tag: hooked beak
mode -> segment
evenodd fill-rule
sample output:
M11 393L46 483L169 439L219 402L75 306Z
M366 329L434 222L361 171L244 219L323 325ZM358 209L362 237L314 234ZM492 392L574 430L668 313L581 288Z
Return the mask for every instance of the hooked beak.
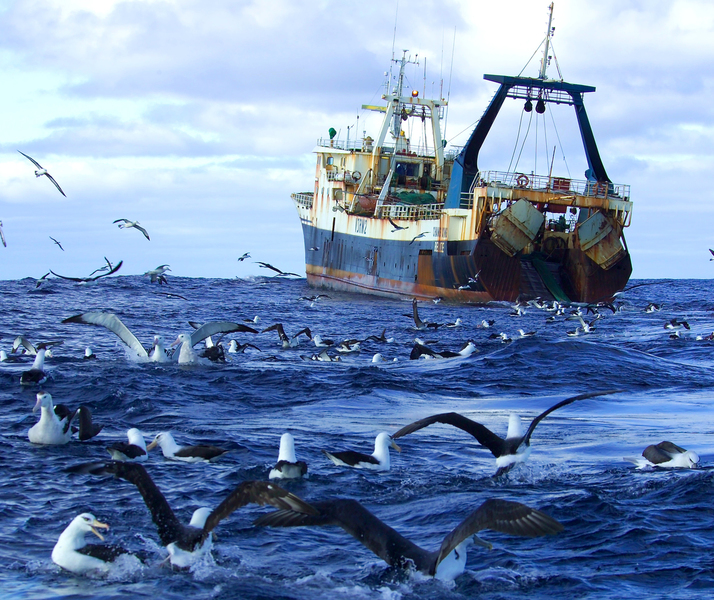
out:
M98 532L96 528L102 528L107 530L109 529L109 525L98 521L96 519L92 522L91 526L91 530L100 540L104 541L104 537Z
M391 447L398 451L399 452L401 452L401 448L398 446L394 440L390 438L391 443Z
M174 347L182 343L181 342L181 341L178 337L171 345L171 347Z
M35 406L34 407L32 411L34 413L41 408L41 405L42 403L39 395L38 395Z
M156 437L152 442L147 445L146 448L147 452L151 450L157 446L158 444L158 440Z

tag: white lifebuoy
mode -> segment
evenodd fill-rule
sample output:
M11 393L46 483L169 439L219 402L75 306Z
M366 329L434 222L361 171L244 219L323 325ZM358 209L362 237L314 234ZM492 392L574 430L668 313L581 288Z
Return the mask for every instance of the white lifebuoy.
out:
M354 181L358 181L361 180L362 175L361 174L359 171L353 171L352 173L352 177Z

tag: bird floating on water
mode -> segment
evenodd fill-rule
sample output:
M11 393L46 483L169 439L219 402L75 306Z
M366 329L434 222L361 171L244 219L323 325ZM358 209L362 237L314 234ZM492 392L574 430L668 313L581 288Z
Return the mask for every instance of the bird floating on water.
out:
M63 191L59 185L55 180L36 160L24 153L18 150L18 152L24 156L34 164L37 168L35 172L36 177L46 176L54 185L62 195L66 197L66 195Z
M134 228L141 232L146 238L146 239L150 241L149 233L142 227L140 225L138 221L131 221L127 219L118 219L112 222L114 223L118 223L118 227L121 229L130 228Z
M94 533L100 540L104 541L103 535L99 533L98 528L109 529L109 525L98 521L91 513L82 513L73 519L60 536L52 552L52 559L54 563L66 570L80 575L92 572L98 572L103 573L109 571L111 565L119 556L129 554L128 551L117 545L101 544L88 544L85 539L85 533Z
M401 448L397 445L389 434L385 432L381 432L376 436L375 443L375 449L372 455L368 455L354 451L329 452L324 450L322 451L336 466L345 466L382 471L388 471L390 468L390 459L389 448L390 446L401 453Z
M147 452L159 445L165 458L172 460L187 462L208 462L214 460L227 453L229 450L209 445L179 446L174 439L170 432L166 431L158 433L155 438L146 448Z
M122 441L113 443L106 448L113 460L132 462L142 462L148 460L148 454L146 444L143 436L140 430L136 428L132 428L127 431L127 442Z
M641 457L625 457L625 459L636 464L639 469L649 467L672 468L693 468L697 466L700 459L697 453L693 451L689 451L669 441L664 441L654 445L648 446L643 452Z
M307 475L308 467L306 462L297 460L294 447L294 437L289 433L283 433L280 440L278 461L269 474L269 479L273 479L277 478L284 479L298 479Z
M32 412L41 411L40 420L28 430L28 438L31 443L42 445L61 445L69 442L72 435L71 423L75 413L70 411L65 417L59 417L56 413L51 394L41 391L37 393L35 406Z

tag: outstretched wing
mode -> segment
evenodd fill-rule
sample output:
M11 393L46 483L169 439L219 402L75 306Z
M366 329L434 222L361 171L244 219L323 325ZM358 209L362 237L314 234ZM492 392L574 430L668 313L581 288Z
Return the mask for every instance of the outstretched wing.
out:
M148 232L142 227L137 224L133 226L138 230L141 231L146 238L150 241L150 238Z
M108 272L100 274L95 277L91 278L93 280L100 279L98 278L109 276L115 273L121 268L123 264L123 260L120 260L119 263L108 271ZM108 264L111 265L111 263Z
M211 322L201 326L191 334L191 345L193 346L210 336L220 333L243 332L258 333L258 331L245 325L231 322Z
M532 422L523 438L524 443L528 444L531 436L535 428L542 419L555 410L562 407L579 400L616 393L622 390L609 390L605 391L593 392L578 395L564 400L551 407L536 417Z
M31 161L34 165L40 169L44 168L35 160L31 157L24 153L18 150L18 152L24 156Z
M310 505L295 495L274 484L260 481L247 481L242 483L222 502L209 514L204 527L204 533L208 534L217 526L220 521L227 517L235 510L250 503L261 505L270 505L276 508L290 511L297 514L318 515L318 511Z
M484 529L488 529L511 535L534 537L558 533L564 529L563 525L551 517L542 512L517 502L498 499L489 499L472 513L443 540L434 568L456 548L464 540Z
M51 181L62 195L66 197L66 195L61 188L54 178L48 173L45 173L46 177Z
M269 269L274 271L277 273L281 274L284 272L279 269L267 263L257 261L257 262L261 267Z
M444 413L430 416L410 424L397 431L392 437L394 439L404 436L435 423L442 423L454 426L470 434L482 445L486 447L497 457L505 453L506 449L505 441L482 424L471 420L457 413L453 412L451 413Z
M306 526L339 526L390 565L402 566L408 561L412 561L418 567L426 562L430 554L405 538L370 512L357 501L352 499L337 499L313 503L314 508L320 511L318 515L305 514L284 510L275 511L262 516L253 522L255 526L285 527Z
M104 312L87 312L63 320L62 323L81 323L102 326L113 332L128 346L137 353L140 357L148 359L148 353L136 337L123 323L114 313Z

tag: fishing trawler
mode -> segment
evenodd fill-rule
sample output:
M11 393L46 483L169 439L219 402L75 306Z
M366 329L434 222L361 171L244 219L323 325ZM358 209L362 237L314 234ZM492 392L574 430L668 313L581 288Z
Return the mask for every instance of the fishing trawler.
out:
M630 225L632 207L629 185L612 183L602 162L583 102L583 94L596 91L594 87L546 78L552 19L552 4L538 78L485 75L483 79L500 85L464 147L447 153L441 132L447 101L422 98L417 90L405 92L406 50L402 58L393 61L399 68L395 87L383 95L384 107L362 106L385 113L379 134L341 142L332 128L329 139L318 139L314 190L291 194L303 227L307 282L314 287L395 297L438 298L459 302L513 301L538 297L566 302L596 302L609 299L626 285L632 269L623 230ZM562 176L540 174L482 169L478 163L480 150L506 98L524 101L523 110L542 115L550 104L573 105L588 165L583 181ZM420 119L429 135L425 144L413 145L404 132L404 121Z

